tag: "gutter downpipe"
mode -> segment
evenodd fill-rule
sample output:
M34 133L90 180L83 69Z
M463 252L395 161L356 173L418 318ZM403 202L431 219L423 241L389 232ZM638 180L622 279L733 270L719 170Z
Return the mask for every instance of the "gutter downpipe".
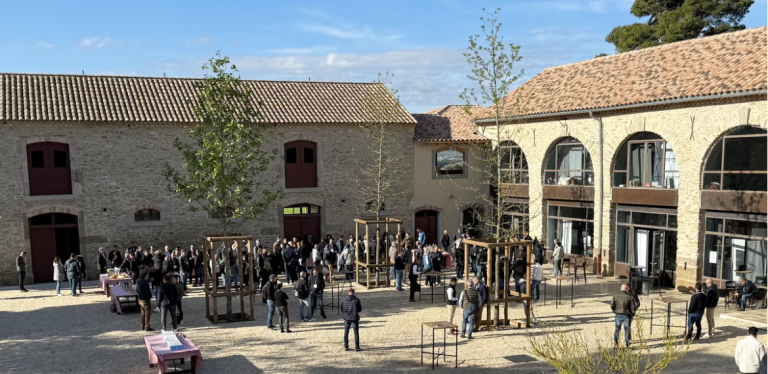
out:
M599 198L598 205L598 235L597 242L600 249L597 254L598 260L597 276L602 277L602 257L603 249L602 245L603 235L603 211L604 189L604 182L603 153L604 134L602 117L597 118L593 116L593 112L589 110L589 117L597 121L599 129L599 158L600 176L598 186L598 194Z

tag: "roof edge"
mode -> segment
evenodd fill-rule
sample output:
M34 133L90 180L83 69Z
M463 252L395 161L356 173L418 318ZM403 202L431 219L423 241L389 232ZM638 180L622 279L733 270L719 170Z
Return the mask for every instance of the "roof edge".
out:
M712 100L753 96L764 95L768 93L768 89L764 88L759 90L734 92L720 94L697 96L686 97L621 105L605 107L580 109L567 111L542 113L528 115L524 115L517 117L505 117L499 118L499 122L522 121L527 120L563 116L585 114L591 115L597 112L603 112L659 106L670 105L682 103L706 101ZM494 118L479 119L474 121L478 126L483 126L495 122Z

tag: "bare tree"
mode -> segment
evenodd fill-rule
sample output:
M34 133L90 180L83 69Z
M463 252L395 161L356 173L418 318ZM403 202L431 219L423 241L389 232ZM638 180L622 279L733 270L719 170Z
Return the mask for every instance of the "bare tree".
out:
M380 73L376 82L382 85L382 90L373 90L372 94L366 99L366 108L369 113L368 121L360 125L365 141L362 152L353 150L358 167L357 172L353 173L362 203L360 207L360 213L380 219L382 210L393 207L394 197L404 194L407 190L405 183L408 179L405 170L402 166L405 161L402 155L401 144L392 139L390 128L400 109L400 103L397 97L397 91L391 88L391 79L394 75Z
M486 15L480 18L482 35L470 36L468 49L464 56L471 69L468 78L475 83L474 87L466 88L460 96L466 103L465 111L471 118L492 121L491 125L480 127L480 132L491 142L478 144L469 150L472 155L465 162L468 169L481 173L484 177L474 185L460 187L471 190L476 199L470 202L455 200L458 206L476 205L484 208L473 210L474 219L489 232L490 239L498 241L521 235L534 212L529 212L529 217L517 225L513 224L511 216L515 212L522 213L527 210L527 204L518 203L504 196L514 196L519 185L528 183L527 161L520 148L510 144L522 136L519 126L502 126L508 122L518 120L526 113L526 103L532 98L519 88L514 96L510 96L515 84L523 74L523 70L517 71L515 65L523 59L519 53L520 47L510 43L506 45L501 34L501 24L498 19L500 8L490 13L483 9ZM472 164L472 158L480 160L480 165Z

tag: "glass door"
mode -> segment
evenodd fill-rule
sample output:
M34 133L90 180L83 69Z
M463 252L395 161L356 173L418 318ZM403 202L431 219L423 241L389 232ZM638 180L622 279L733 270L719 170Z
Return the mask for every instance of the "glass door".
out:
M654 231L653 234L653 242L651 260L649 274L653 275L658 276L660 272L664 270L664 263L665 255L664 257L665 237L665 231Z

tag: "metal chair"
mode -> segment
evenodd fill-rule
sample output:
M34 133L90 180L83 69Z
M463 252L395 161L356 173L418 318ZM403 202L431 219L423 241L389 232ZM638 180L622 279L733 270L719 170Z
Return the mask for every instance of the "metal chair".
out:
M766 296L766 290L764 289L758 289L758 290L752 293L752 297L748 299L747 304L747 308L755 309L760 301L764 303Z
M725 292L724 309L727 310L729 305L734 302L740 306L738 298L734 297L735 292L737 287L737 282L733 281L726 281L725 288Z

